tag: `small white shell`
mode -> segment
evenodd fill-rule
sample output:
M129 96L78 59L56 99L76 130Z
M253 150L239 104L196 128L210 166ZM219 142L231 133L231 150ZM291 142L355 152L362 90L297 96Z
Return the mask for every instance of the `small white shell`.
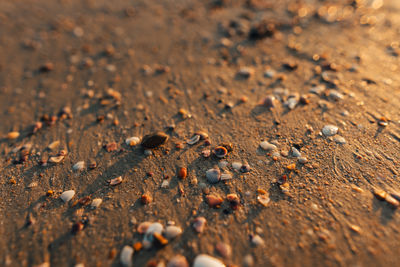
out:
M233 169L237 170L238 171L239 171L243 164L239 162L233 162L232 165Z
M183 232L181 227L170 225L172 226L167 226L164 232L164 236L169 239L171 239L175 238L181 234Z
M96 208L99 207L102 202L102 199L100 198L96 198L92 200L91 206L92 208Z
M260 195L257 197L257 201L262 205L265 207L267 207L270 201L270 199L268 195Z
M134 251L132 247L128 246L124 246L121 252L120 257L120 261L123 266L127 266L128 267L132 266L132 256Z
M323 127L322 132L325 136L332 136L336 134L337 134L338 130L338 127L333 125L327 125Z
M194 220L193 224L193 228L194 228L196 232L201 233L203 232L207 221L204 217L198 217Z
M199 142L199 141L201 137L201 136L196 134L196 135L193 136L193 137L186 141L188 143L186 144L193 145Z
M128 138L125 141L126 145L133 146L134 146L140 143L140 138L138 137L134 137L136 136Z
M193 267L225 267L225 264L218 259L205 254L201 254L197 256L196 257L194 260Z
M72 166L74 167L72 167L74 171L79 171L84 169L85 167L85 163L84 161L81 161L77 162L77 163Z
M293 146L291 150L292 156L297 158L301 157L301 154L299 150L294 147Z
M60 195L60 197L65 203L69 201L74 197L75 193L75 191L73 190L69 190L64 192Z
M335 138L334 136L334 141L339 144L346 144L346 141L344 137L340 136L336 136Z
M123 180L121 176L118 177L110 180L110 185L115 186L113 185L117 185L123 182L121 181Z

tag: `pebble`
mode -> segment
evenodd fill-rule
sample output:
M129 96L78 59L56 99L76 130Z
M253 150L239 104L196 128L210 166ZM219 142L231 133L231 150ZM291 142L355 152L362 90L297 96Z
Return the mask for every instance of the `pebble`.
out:
M266 97L261 101L261 105L266 107L267 108L271 109L275 107L276 98L273 96L270 95Z
M225 264L218 259L205 254L201 254L195 257L193 264L193 267L225 267Z
M132 247L128 246L124 246L121 252L120 257L120 261L123 266L127 266L128 267L132 266L132 258L134 251Z
M231 246L223 242L218 242L215 247L216 251L224 258L229 258L231 256L232 250Z
M248 254L244 257L243 262L243 266L246 267L250 267L254 265L254 261L253 257L249 254Z
M335 142L339 144L346 144L346 139L344 137L340 136L335 136L334 139Z
M199 142L201 138L201 136L196 134L196 135L193 136L193 137L186 141L188 143L186 144L193 145Z
M264 72L264 77L269 78L273 78L275 75L276 74L274 70L268 70Z
M238 171L240 170L243 164L239 162L233 162L232 164L232 168Z
M322 132L325 136L331 136L336 135L338 131L338 127L333 125L327 125L323 127Z
M254 76L254 72L255 72L253 68L248 67L244 67L240 69L237 74L240 76L244 78L250 78L253 74Z
M219 182L220 178L221 178L221 174L219 169L213 168L215 169L210 169L206 171L206 177L209 183L215 184L215 183Z
M208 195L206 196L207 202L209 206L214 208L220 206L222 204L223 200L222 198L216 195Z
M102 199L100 198L96 198L92 200L91 207L93 208L97 208L101 205L102 201Z
M278 148L274 145L266 141L264 141L260 143L260 147L264 150L269 151L273 151L277 149Z
M149 225L145 233L143 240L143 246L148 249L149 248L151 247L152 243L154 240L154 235L161 235L162 231L163 231L163 227L160 223L156 222L157 223L151 223L153 224Z
M305 157L299 157L298 162L302 164L304 164L308 162L307 158Z
M299 150L294 147L291 148L292 156L297 158L301 157L301 154Z
M147 221L140 223L137 228L138 233L140 234L144 234L146 232L150 225L151 225L154 223Z
M110 185L114 186L119 184L122 183L122 177L120 176L116 178L110 180Z
M187 260L184 256L180 255L175 255L177 256L172 257L167 264L167 267L189 267L189 264Z
M74 167L72 167L74 171L80 171L84 169L85 167L85 163L84 161L81 161L77 162L77 163L72 166Z
M125 141L126 145L133 146L135 146L140 143L140 138L135 136L133 137L127 138Z
M59 147L60 143L60 141L58 140L55 141L49 144L47 148L50 150L54 150Z
M149 134L143 137L141 144L144 148L151 149L156 148L162 145L166 142L168 141L168 135L162 132L159 132L155 133Z
M145 149L144 151L144 155L147 157L152 155L153 154L151 150L149 149Z
M74 196L75 195L75 191L73 190L69 190L64 192L60 195L60 198L66 203L70 201Z
M299 98L297 97L291 97L283 104L286 106L291 110L295 108L299 101Z
M258 235L254 235L251 239L252 244L255 246L263 246L264 244L264 240Z
M335 101L338 101L344 98L343 93L342 95L339 91L335 90L329 90L328 95L329 98Z
M211 156L211 150L207 149L208 150L203 150L201 153L204 158L207 158Z
M194 228L196 232L201 233L204 231L207 220L203 217L198 217L194 220L193 224L193 228Z
M181 167L180 169L179 167L178 176L180 179L186 179L187 177L187 168L183 167Z
M169 239L173 239L182 234L183 231L182 228L177 226L171 225L172 226L167 226L164 231L164 236Z
M14 132L10 132L7 134L7 138L10 140L13 140L18 138L20 135L20 133L16 131L12 131Z

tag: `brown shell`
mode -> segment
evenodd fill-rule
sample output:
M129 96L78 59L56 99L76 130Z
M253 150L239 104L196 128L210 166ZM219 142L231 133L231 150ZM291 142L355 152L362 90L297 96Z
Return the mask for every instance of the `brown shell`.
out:
M141 144L144 148L150 148L148 149L156 148L160 146L165 143L168 139L168 135L162 132L158 132L156 133L150 134L143 137Z

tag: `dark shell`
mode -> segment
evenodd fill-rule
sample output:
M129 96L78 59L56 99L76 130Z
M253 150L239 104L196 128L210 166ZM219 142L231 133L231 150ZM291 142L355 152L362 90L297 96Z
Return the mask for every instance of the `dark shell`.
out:
M165 143L168 139L169 138L168 135L162 132L158 132L156 133L150 134L143 137L141 145L145 148L150 148L150 149L159 147L160 146Z
M221 158L225 157L228 153L228 150L223 146L218 146L214 148L214 152L217 157Z

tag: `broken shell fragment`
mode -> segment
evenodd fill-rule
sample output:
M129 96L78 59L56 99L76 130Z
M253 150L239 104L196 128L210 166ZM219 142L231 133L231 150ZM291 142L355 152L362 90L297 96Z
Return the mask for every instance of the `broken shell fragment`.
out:
M145 148L153 149L158 147L165 143L168 139L169 138L168 135L162 132L158 132L156 133L150 134L143 137L141 145Z
M65 156L61 155L57 155L59 156L51 156L48 160L49 163L59 163L63 160Z
M110 185L114 186L119 184L122 183L123 179L122 180L122 176L119 176L119 177L112 179L111 179L109 183L110 183Z
M219 182L220 178L221 178L221 174L219 169L215 168L214 169L210 169L206 171L206 177L209 183L215 184L215 183Z
M193 136L193 137L186 141L188 143L186 144L193 145L199 142L201 137L199 136L201 135L197 135L197 134Z
M204 217L198 217L194 220L193 224L193 228L194 228L196 232L201 233L203 232L207 221Z
M60 197L65 203L69 201L74 197L75 193L75 191L73 190L69 190L64 192L60 195Z
M223 173L221 175L221 179L222 181L227 180L233 179L232 178L232 174L228 172Z
M268 195L267 194L264 194L257 196L257 201L262 205L265 207L267 207L270 201L270 199Z
M196 257L194 260L193 267L225 267L225 264L218 259L205 254L201 254L197 256Z
M92 200L91 207L94 208L98 208L102 202L102 199L100 198L96 198Z

